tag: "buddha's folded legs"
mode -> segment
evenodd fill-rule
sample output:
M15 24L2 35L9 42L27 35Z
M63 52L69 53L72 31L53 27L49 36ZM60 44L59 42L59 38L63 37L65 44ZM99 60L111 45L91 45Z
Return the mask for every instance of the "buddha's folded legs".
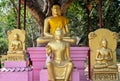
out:
M115 69L117 69L117 65L112 65L108 66L108 68Z
M99 69L103 68L107 68L107 65L105 64L96 64L95 63L94 68Z

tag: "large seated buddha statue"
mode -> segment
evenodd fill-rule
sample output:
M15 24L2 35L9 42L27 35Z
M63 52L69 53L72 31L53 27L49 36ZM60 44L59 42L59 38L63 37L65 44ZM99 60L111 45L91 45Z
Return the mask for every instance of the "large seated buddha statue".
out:
M9 41L7 55L8 53L7 57L7 60L12 61L21 60L25 60L25 31L23 30L15 29L11 31L8 31L8 39Z
M53 59L47 63L47 66L49 78L50 81L60 81L58 80L63 81L69 81L71 80L70 77L72 73L73 68L73 64L70 56L70 48L69 43L63 40L63 33L61 29L59 28L57 28L55 32L53 40L52 40L48 43L46 47L46 51L48 55L48 56L52 54L53 55Z
M60 5L56 4L54 6L53 4L52 11L52 16L49 17L45 19L44 26L44 36L49 37L53 37L53 36L55 32L55 31L58 27L62 29L64 36L68 36L69 32L68 27L68 19L66 18L67 17L61 16L61 10ZM49 33L47 32L50 31Z
M61 8L59 4L55 4L53 5L51 11L52 9L52 16L46 18L44 22L44 37L40 37L37 39L37 43L38 47L40 44L44 44L49 42L54 36L55 31L57 28L61 28L63 33L63 38L64 36L63 40L73 43L77 43L76 42L75 38L70 38L69 35L68 23L68 19L65 17L61 15Z

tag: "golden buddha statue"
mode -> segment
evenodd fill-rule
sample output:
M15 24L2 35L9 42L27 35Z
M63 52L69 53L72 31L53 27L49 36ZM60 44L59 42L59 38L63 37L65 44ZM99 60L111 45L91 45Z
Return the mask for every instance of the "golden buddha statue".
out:
M9 42L8 47L7 57L7 61L25 61L26 60L25 47L25 31L23 30L17 29L15 29L11 31L8 31L8 38Z
M23 53L23 47L22 43L19 39L19 35L18 34L14 34L13 39L15 40L12 40L10 46L10 50L7 52L10 54L19 53Z
M46 47L46 51L48 55L48 56L52 54L53 54L53 57L54 59L47 63L47 66L49 78L51 81L56 81L60 80L65 81L69 81L70 79L70 75L71 77L72 71L74 66L70 57L70 48L69 43L63 40L63 33L61 29L59 28L57 28L54 35L54 39L49 42Z
M59 28L61 28L64 34L64 36L68 36L69 31L68 28L68 19L66 17L62 16L61 15L61 10L60 5L55 4L55 5L52 6L52 16L49 17L45 19L44 24L44 36L49 37L53 37L54 34L56 29ZM48 32L49 31L51 32Z
M96 59L96 65L95 63L94 68L99 69L108 68L112 69L116 69L117 67L113 62L113 57L111 49L107 47L107 42L106 38L103 38L101 42L101 49L100 47L97 51L96 57L95 61Z
M89 38L90 55L91 59L90 60L91 64L92 78L91 76L92 80L93 81L118 81L118 69L116 61L116 54L117 40L118 36L117 38L117 33L116 33L104 28L100 28L93 32L90 32L88 36Z
M39 37L37 40L37 44L39 47L39 44L44 44L49 42L54 36L55 31L57 28L61 28L64 36L63 40L73 43L77 43L76 42L75 38L70 38L69 35L68 23L68 19L66 17L62 16L61 15L61 10L60 5L56 4L54 6L53 4L51 11L52 9L52 16L49 17L45 19L44 24L44 37Z

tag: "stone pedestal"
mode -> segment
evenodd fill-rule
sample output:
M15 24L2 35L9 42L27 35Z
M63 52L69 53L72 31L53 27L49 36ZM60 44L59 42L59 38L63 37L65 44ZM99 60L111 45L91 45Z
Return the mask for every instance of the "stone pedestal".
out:
M0 72L0 81L32 81L32 71L25 71L23 72Z
M33 69L33 81L41 81L40 78L39 73L42 69L43 71L43 69L45 65L46 58L46 54L45 47L35 47L31 48L28 48L27 50L30 55L31 61L32 59ZM79 77L80 81L88 81L86 78L84 71L85 67L85 62L89 49L88 47L71 47L70 50L72 61L74 63L74 67L78 70L79 74Z
M20 53L22 54L8 54L7 57L7 61L25 61L26 59L26 57L24 53Z
M4 67L7 68L16 68L20 67L24 68L28 66L26 61L5 61L4 63Z
M33 73L31 68L29 67L28 66L26 61L5 61L4 63L5 67L1 69L0 70L0 81L33 81L32 78L32 73Z
M96 70L94 69L92 76L93 81L118 81L119 79L118 74L119 76L118 70L113 70L115 69L112 70L108 70L110 69L106 70L108 69L102 70L98 69L100 70Z

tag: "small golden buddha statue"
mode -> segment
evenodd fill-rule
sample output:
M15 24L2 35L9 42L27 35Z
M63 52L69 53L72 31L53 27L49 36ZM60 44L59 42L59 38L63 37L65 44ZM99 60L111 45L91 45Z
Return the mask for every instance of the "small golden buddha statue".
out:
M48 56L52 54L53 56L53 60L51 60L51 61L47 63L47 66L49 78L51 81L55 81L63 79L61 80L65 81L69 81L70 80L70 76L72 73L73 68L74 66L70 57L70 48L69 43L63 40L63 33L61 29L59 28L57 28L54 35L54 39L49 42L46 47L46 51L48 55Z
M18 34L14 34L13 38L14 36L14 40L11 41L10 46L10 50L8 52L9 54L22 53L23 53L23 47L22 43L19 38L19 35Z
M96 58L96 65L95 63L94 68L99 69L105 68L116 69L117 67L113 62L113 57L111 49L107 47L107 42L106 38L103 38L101 42L101 49L100 47L97 51Z

